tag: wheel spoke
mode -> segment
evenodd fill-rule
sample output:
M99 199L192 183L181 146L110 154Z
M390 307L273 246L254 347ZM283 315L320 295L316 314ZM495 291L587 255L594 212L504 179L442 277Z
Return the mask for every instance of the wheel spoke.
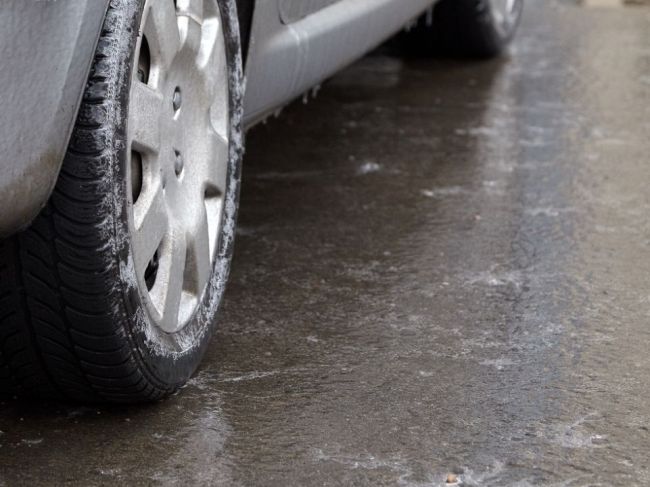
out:
M171 232L163 247L161 259L155 286L151 293L153 301L156 305L161 315L161 326L164 330L173 331L177 325L180 305L183 288L183 280L186 261L186 236L182 231Z
M207 214L204 208L197 222L196 227L192 229L192 236L188 243L188 259L186 264L185 275L184 289L198 297L199 294L207 282L211 274L211 261L209 233Z
M204 20L202 26L202 36L200 49L197 58L197 64L202 71L203 69L208 85L217 86L225 79L226 64L224 44L224 38L221 29L219 18L213 17Z
M162 95L147 85L134 79L131 91L129 107L129 124L132 141L136 144L137 148L151 152L157 152L160 144L160 114L162 102Z
M135 233L133 237L133 248L136 259L136 271L143 274L152 257L158 248L166 233L168 228L168 216L162 190L158 185L156 189L149 194L145 193L134 206L134 213Z
M203 10L203 0L177 0L178 21L180 36L180 40L183 51L190 53L194 56L199 52L201 45L202 38Z
M222 195L225 191L227 176L229 156L229 143L222 136L210 129L210 143L208 147L209 153L205 155L207 163L205 180L208 185L217 188Z
M171 64L180 47L179 28L177 20L177 13L172 0L155 0L150 9L144 27L144 34L147 38L152 55L155 59L159 59L162 68L168 68Z
M183 16L192 18L199 24L201 24L203 20L203 8L204 0L177 0L176 5L177 11L179 16Z

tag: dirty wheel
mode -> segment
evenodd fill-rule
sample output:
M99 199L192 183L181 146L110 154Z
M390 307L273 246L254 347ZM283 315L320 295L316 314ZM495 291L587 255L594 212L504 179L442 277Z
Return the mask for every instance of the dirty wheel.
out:
M191 376L207 347L229 269L239 186L241 151L241 56L234 0L111 0L80 110L56 188L49 202L30 228L0 244L0 391L86 401L128 402L153 400L174 392Z
M523 0L441 0L431 11L418 20L415 26L407 32L400 35L400 44L404 46L411 52L418 54L440 54L475 57L492 57L502 53L514 36L522 13Z

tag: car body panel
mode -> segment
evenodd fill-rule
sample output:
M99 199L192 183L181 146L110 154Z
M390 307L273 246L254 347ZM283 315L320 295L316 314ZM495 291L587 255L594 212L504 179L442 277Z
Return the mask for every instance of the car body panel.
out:
M433 4L433 0L342 0L326 2L326 6L287 25L278 14L278 0L257 3L253 18L253 26L246 70L246 92L244 108L245 125L251 126L282 106L319 83L332 74L358 58L379 44Z
M286 24L290 24L318 11L319 10L336 2L342 0L303 0L299 1L293 0L279 0L279 12L282 23Z
M0 58L2 62L0 73L0 85L2 92L2 109L0 113L0 145L2 152L0 163L0 237L28 224L46 202L56 181L86 81L107 6L109 0L40 1L4 0L0 9Z
M0 238L25 227L45 204L54 187L74 123L109 0L70 0L62 1L4 0L0 12L0 81L3 109L0 113L0 146L3 150L0 166ZM249 127L367 52L433 4L435 0L256 0L254 6L246 66L245 125Z

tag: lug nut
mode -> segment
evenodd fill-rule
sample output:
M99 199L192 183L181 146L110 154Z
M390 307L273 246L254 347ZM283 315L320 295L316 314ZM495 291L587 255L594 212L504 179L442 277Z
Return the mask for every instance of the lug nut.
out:
M180 109L182 100L181 95L180 88L178 87L177 86L174 92L172 101L174 110L177 111Z

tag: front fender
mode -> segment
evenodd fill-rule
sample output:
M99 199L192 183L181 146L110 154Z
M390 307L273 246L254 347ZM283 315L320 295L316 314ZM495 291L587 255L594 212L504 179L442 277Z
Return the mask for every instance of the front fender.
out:
M0 236L5 236L28 225L47 201L57 179L89 71L109 0L2 0L0 7L0 158Z

